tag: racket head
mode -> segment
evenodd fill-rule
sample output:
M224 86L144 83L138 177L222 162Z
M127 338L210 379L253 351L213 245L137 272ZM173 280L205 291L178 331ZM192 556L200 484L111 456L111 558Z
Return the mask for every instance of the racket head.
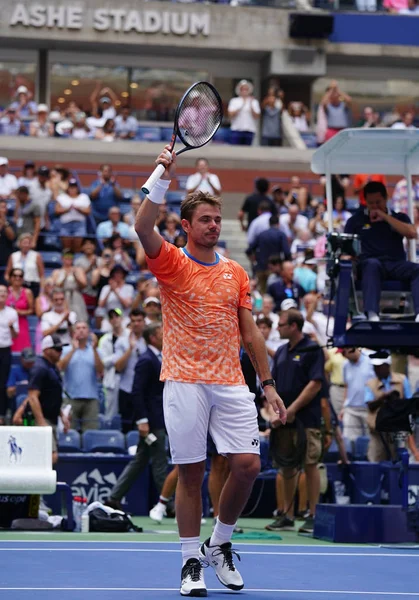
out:
M174 124L174 136L172 139L173 148L177 136L185 146L178 154L189 149L200 148L209 142L213 137L221 125L223 117L223 110L221 97L213 85L205 81L201 81L193 84L185 93L179 103L176 110Z

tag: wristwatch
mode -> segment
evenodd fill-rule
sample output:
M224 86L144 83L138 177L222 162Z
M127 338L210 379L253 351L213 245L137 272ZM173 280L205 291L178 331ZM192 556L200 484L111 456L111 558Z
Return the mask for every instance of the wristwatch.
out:
M275 390L276 388L276 384L274 379L268 379L261 382L261 386L263 390L266 386L272 386Z

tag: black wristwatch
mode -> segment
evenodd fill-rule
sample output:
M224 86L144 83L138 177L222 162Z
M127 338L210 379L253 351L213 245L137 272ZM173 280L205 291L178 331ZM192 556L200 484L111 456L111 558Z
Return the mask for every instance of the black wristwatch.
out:
M266 386L272 386L275 390L276 388L276 384L274 379L268 379L261 382L261 386L263 390Z

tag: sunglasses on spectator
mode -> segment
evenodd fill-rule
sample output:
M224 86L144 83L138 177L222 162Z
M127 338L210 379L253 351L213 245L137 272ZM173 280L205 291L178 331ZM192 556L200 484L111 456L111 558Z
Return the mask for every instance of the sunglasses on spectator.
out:
M112 258L112 254L103 254L103 258Z
M23 276L23 273L15 273L11 276L19 278L23 278L24 274Z

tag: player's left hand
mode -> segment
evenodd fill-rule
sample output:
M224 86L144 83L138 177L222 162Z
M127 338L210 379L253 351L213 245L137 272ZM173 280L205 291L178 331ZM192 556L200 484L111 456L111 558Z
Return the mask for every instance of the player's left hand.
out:
M263 391L267 401L272 407L274 411L279 417L280 423L285 424L287 420L287 411L282 400L278 394L273 386L266 386Z

